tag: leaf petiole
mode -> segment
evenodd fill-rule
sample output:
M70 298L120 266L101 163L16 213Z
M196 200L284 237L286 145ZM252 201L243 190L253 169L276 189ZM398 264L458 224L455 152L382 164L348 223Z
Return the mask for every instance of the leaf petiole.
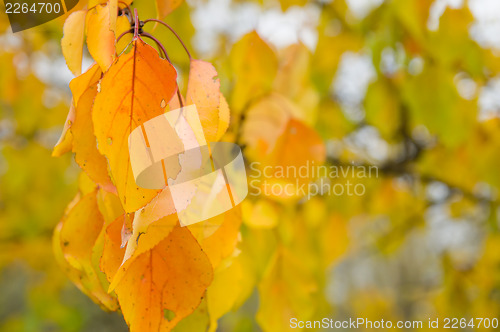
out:
M133 33L134 31L134 29L132 28L124 32L117 38L116 43L118 43L122 37L129 33Z
M169 29L176 37L182 45L190 60L192 60L193 59L188 49L180 37L171 26L164 22L160 20L156 19L148 19L144 21L144 25L145 24L149 22L154 22L159 23L163 25Z

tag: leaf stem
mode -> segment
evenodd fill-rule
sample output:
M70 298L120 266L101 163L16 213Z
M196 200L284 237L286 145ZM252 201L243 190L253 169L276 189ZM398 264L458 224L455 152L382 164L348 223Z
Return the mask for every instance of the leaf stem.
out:
M168 62L172 63L170 59L167 54L166 50L159 40L150 34L146 32L144 32L140 35L146 37L154 41L161 50L165 56L165 57L168 61Z
M190 60L192 60L193 59L188 49L180 37L171 26L164 22L160 20L156 19L148 19L144 21L144 25L145 24L149 22L156 22L161 24L168 28L175 36L181 44L186 52Z
M118 43L122 37L129 33L133 33L134 31L134 29L132 28L124 32L117 38L116 43Z
M138 38L139 32L139 21L137 8L134 8L134 40Z

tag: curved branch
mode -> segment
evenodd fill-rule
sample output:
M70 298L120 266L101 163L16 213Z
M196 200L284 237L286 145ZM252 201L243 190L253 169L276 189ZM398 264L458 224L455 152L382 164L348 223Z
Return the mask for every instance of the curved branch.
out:
M193 59L188 49L180 37L171 26L164 22L160 20L156 19L148 19L144 21L144 25L145 24L149 22L154 22L159 23L163 25L169 29L175 36L182 45L190 60L192 60Z
M134 32L134 28L133 30L132 28L124 32L117 38L116 43L118 43L122 37L129 33L133 33Z

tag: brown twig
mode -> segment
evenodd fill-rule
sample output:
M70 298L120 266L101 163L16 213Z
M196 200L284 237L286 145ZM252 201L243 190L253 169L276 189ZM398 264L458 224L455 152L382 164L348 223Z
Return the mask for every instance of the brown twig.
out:
M160 20L156 19L148 19L144 21L144 25L145 24L149 22L154 22L159 23L163 25L169 29L175 36L182 45L190 60L192 60L193 59L188 49L180 37L171 26L164 22Z
M134 29L132 28L124 32L117 38L116 43L118 43L122 37L129 33L133 33L134 31Z

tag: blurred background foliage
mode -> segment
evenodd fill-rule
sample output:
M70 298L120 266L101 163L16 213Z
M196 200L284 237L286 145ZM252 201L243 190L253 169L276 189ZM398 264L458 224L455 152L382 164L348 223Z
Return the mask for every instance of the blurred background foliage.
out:
M349 180L365 185L366 192L363 196L325 195L300 200L284 201L270 198L248 199L244 204L240 261L245 268L244 290L233 311L220 319L220 331L284 331L289 317L305 319L364 317L369 319L406 320L434 317L500 317L500 237L499 232L500 138L500 2L493 0L335 0L331 1L279 0L244 1L216 0L190 0L166 18L198 57L212 61L219 72L222 87L233 111L230 130L225 139L246 143L240 135L248 110L271 101L279 108L287 104L279 98L285 98L300 110L302 121L316 130L326 145L327 165L376 165L379 177L356 179L332 179L333 183ZM0 331L126 331L121 315L105 313L72 285L56 264L51 247L52 231L76 191L79 171L71 155L53 159L50 152L59 135L70 103L69 81L72 77L59 50L64 17L27 31L12 34L2 8L0 20ZM167 48L180 74L180 86L185 81L189 62L173 37L160 28L154 32ZM143 19L156 16L154 1L136 0L134 4ZM263 39L248 48L245 38ZM243 62L254 76L237 69ZM84 68L90 65L89 55L85 55ZM260 37L245 35L254 29ZM259 89L248 89L254 82Z

